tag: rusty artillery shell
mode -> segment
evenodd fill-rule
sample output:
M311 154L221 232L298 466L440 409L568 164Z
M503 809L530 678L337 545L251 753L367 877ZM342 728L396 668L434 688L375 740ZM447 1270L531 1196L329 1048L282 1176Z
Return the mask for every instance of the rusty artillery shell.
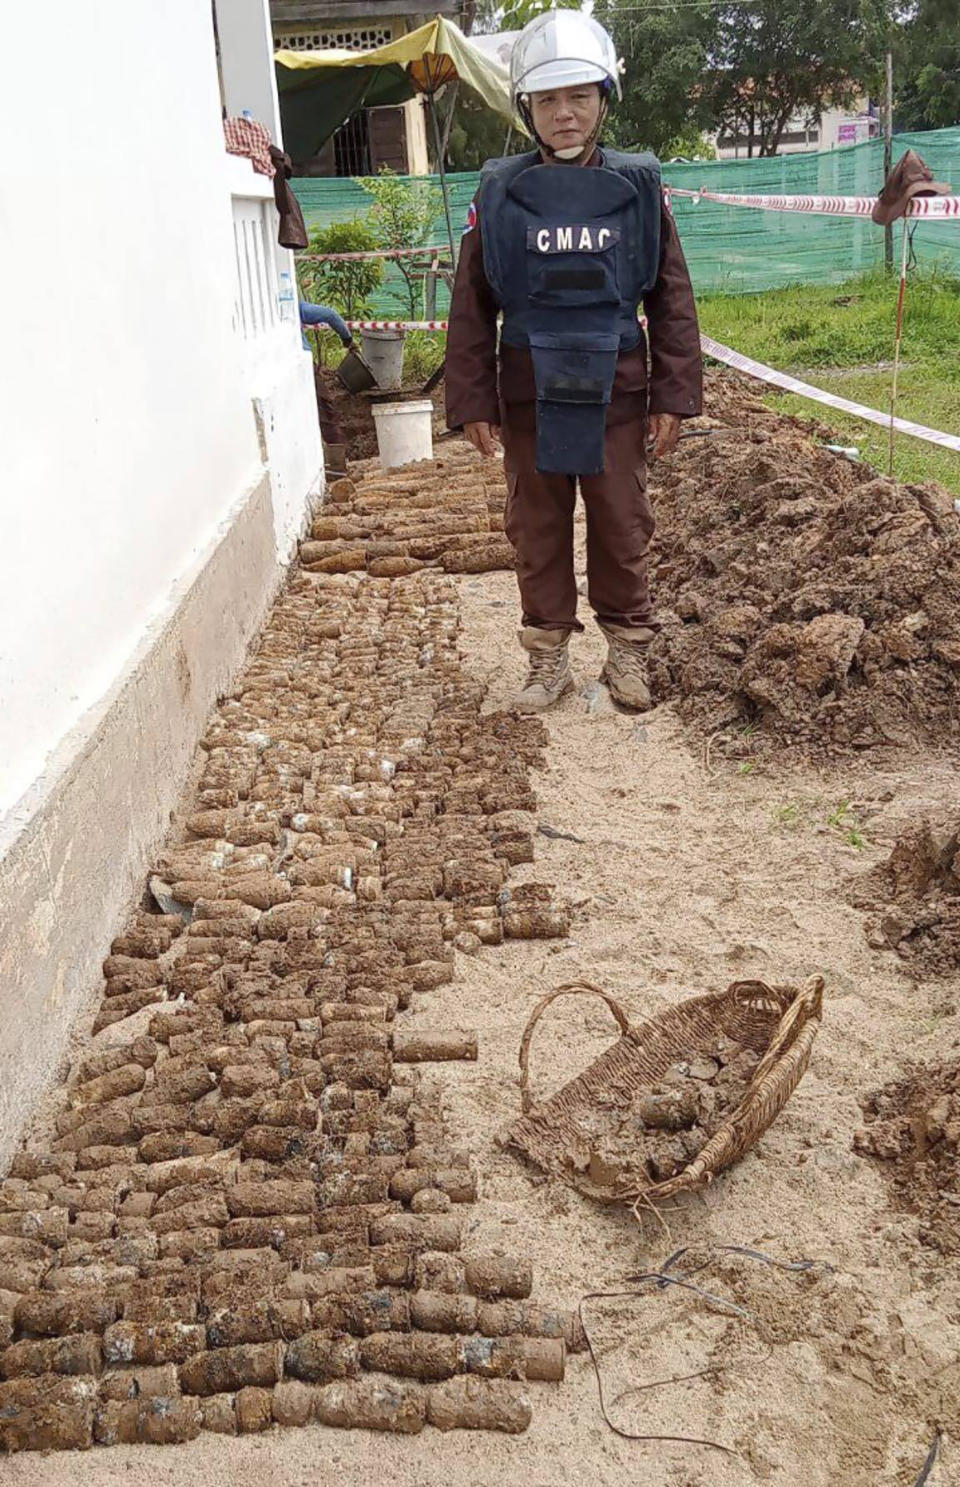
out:
M179 1372L181 1387L185 1393L204 1395L235 1391L248 1386L271 1387L282 1377L285 1348L282 1342L269 1342L257 1344L247 1344L197 1353L181 1364Z
M143 924L141 927L129 930L124 934L114 939L111 945L111 955L139 958L155 958L165 953L170 948L173 938L172 930L164 925L153 928Z
M249 1386L238 1390L235 1404L238 1433L252 1433L268 1429L273 1423L273 1389Z
M46 1291L28 1291L18 1297L15 1312L16 1325L20 1331L45 1336L58 1336L66 1333L85 1332L101 1333L117 1319L120 1303L116 1298L85 1292L58 1294Z
M327 1297L313 1302L312 1317L317 1327L350 1333L356 1336L367 1336L379 1331L392 1330L407 1331L410 1325L409 1298L405 1292L385 1289L361 1293Z
M17 1238L36 1241L44 1246L58 1248L65 1244L68 1236L69 1212L64 1208L48 1208L34 1211L23 1211L4 1214L0 1212L0 1237Z
M247 1294L235 1307L216 1311L207 1318L207 1341L210 1349L296 1337L307 1331L310 1326L310 1310L306 1301L293 1299L277 1300L250 1299Z
M222 1245L226 1248L249 1248L268 1247L278 1248L289 1238L310 1234L313 1230L313 1220L310 1215L297 1214L268 1217L245 1217L231 1220L220 1232Z
M18 1378L0 1384L0 1453L27 1450L84 1449L91 1446L97 1382L91 1377L76 1378L47 1375L34 1378Z
M275 1088L280 1082L280 1073L268 1064L254 1063L234 1064L224 1068L220 1078L220 1089L224 1100L248 1098L263 1090Z
M386 1332L373 1334L363 1339L360 1345L361 1366L370 1371L388 1373L425 1380L447 1379L459 1370L459 1344L456 1338L439 1334Z
M323 1034L318 1046L320 1054L331 1054L362 1049L374 1049L385 1050L389 1044L389 1035L387 1029L381 1023L353 1020L339 1020L325 1024Z
M204 1260L217 1250L222 1230L215 1228L200 1228L196 1229L177 1229L160 1236L160 1259L176 1259L183 1262L195 1262Z
M119 992L133 991L160 984L164 981L164 972L156 960L119 956L110 956L103 963L103 974L108 983Z
M428 1332L459 1333L471 1333L476 1326L478 1305L476 1297L457 1293L418 1290L412 1293L410 1300L410 1314L413 1325Z
M153 1367L131 1368L106 1373L100 1381L100 1397L104 1400L125 1401L141 1396L168 1397L179 1395L179 1381L175 1365L167 1364Z
M309 1272L293 1270L286 1278L283 1284L284 1294L291 1298L314 1301L320 1298L373 1291L375 1287L375 1274L372 1266L344 1267L330 1265L325 1268L315 1268Z
M102 1294L106 1290L124 1293L126 1288L138 1279L138 1267L95 1263L81 1265L64 1266L48 1269L44 1277L44 1287L55 1292L71 1292L77 1290L85 1290Z
M569 934L571 921L569 911L542 907L532 907L528 909L508 910L503 914L504 932L508 938L525 939L563 938Z
M226 1201L230 1216L234 1218L300 1214L312 1214L315 1204L315 1192L313 1183L284 1180L257 1182L239 1182L226 1189Z
M305 1426L313 1416L316 1390L308 1384L295 1379L284 1379L275 1386L272 1396L272 1410L274 1422L282 1426Z
M76 1159L73 1153L21 1151L14 1155L10 1168L10 1176L31 1181L55 1174L65 1179L73 1172L76 1166Z
M106 1329L103 1338L103 1355L105 1363L116 1366L127 1363L153 1365L182 1362L204 1347L206 1340L205 1328L201 1325L177 1322L167 1322L154 1324L123 1321L112 1324Z
M425 1392L416 1384L403 1384L371 1377L330 1383L317 1390L314 1408L315 1417L320 1423L343 1428L361 1428L410 1434L419 1433L426 1421L427 1403Z
M528 1428L533 1414L529 1401L520 1386L505 1380L459 1376L430 1387L428 1392L427 1417L430 1423L441 1430L460 1428L500 1430L509 1433L521 1433Z
M387 1197L390 1178L387 1173L375 1171L358 1172L335 1171L325 1175L319 1186L320 1201L325 1206L369 1205L384 1201Z
M188 1295L163 1297L134 1295L122 1303L122 1320L156 1325L171 1322L195 1322L199 1305L196 1298Z
M126 1064L100 1076L93 1078L75 1086L72 1092L73 1097L79 1104L101 1104L114 1099L136 1093L143 1088L146 1080L146 1072L141 1064L135 1062Z
M390 1196L407 1203L423 1189L436 1189L445 1194L453 1201L458 1203L475 1201L477 1194L477 1175L468 1168L433 1169L426 1167L404 1168L394 1173L390 1181Z
M203 1430L220 1434L235 1435L237 1431L235 1396L229 1392L204 1397L199 1402Z
M523 1338L491 1338L477 1335L460 1340L460 1371L490 1378L510 1378L519 1379L526 1376L526 1356Z
M132 1159L133 1153L122 1151L123 1144L137 1140L136 1130L131 1117L131 1110L125 1105L107 1107L98 1111L87 1107L69 1114L80 1116L81 1124L61 1135L59 1143L61 1148L78 1152L78 1168L87 1169L105 1165L104 1161L97 1159L89 1159L79 1154L107 1146L117 1155L117 1161Z
M260 1159L274 1163L280 1163L308 1153L312 1138L299 1126L278 1126L261 1124L245 1128L241 1138L241 1151L244 1157Z
M422 1291L451 1294L466 1291L465 1264L457 1255L451 1253L425 1251L417 1255L415 1265L416 1286Z
M441 1214L449 1212L452 1207L452 1199L445 1193L438 1188L426 1187L419 1190L410 1201L410 1211L414 1214Z
M78 1071L80 1082L94 1079L129 1063L138 1063L145 1068L150 1068L155 1064L158 1053L158 1046L151 1037L142 1036L129 1043L88 1055L83 1059Z
M520 1335L535 1338L564 1339L569 1349L574 1350L579 1332L579 1322L575 1314L552 1309L521 1300L502 1300L480 1303L477 1315L477 1328L484 1335L490 1337Z
M363 1049L354 1051L323 1055L320 1061L327 1076L333 1082L342 1082L352 1089L370 1088L385 1091L389 1088L392 1064L391 1056L386 1051L374 1049Z
M357 1377L360 1370L360 1354L358 1341L348 1337L331 1337L321 1331L310 1331L291 1341L287 1348L285 1365L287 1373L297 1379L311 1383L326 1383L332 1380Z
M370 1240L373 1245L386 1244L402 1244L413 1251L426 1250L443 1250L452 1252L460 1248L461 1226L459 1220L446 1216L420 1216L398 1213L373 1221L370 1226Z
M195 1201L183 1203L168 1211L156 1212L151 1221L152 1232L162 1235L176 1231L204 1228L217 1228L226 1224L230 1216L223 1191L215 1190Z
M101 1348L99 1335L86 1333L39 1340L28 1339L12 1344L0 1356L0 1373L7 1379L48 1374L77 1376L96 1374L100 1369Z
M141 1396L130 1400L105 1400L97 1410L94 1425L94 1434L97 1441L104 1445L141 1443L148 1444L178 1444L195 1438L200 1433L202 1418L197 1401L175 1396Z
M467 1258L465 1265L465 1276L467 1285L474 1294L484 1299L491 1300L503 1297L515 1299L524 1299L529 1297L532 1287L532 1268L528 1262L512 1260L499 1256Z
M478 1055L478 1041L476 1032L466 1033L395 1032L393 1039L393 1055L395 1060L402 1063L413 1063L429 1061L476 1060Z
M146 1179L146 1188L160 1195L172 1188L195 1182L209 1182L215 1173L226 1178L236 1166L236 1158L227 1152L214 1152L208 1155L172 1159L151 1163Z

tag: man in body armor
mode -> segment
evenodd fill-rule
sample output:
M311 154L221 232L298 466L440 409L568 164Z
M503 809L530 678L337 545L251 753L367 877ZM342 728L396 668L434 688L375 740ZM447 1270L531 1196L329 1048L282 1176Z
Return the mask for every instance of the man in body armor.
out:
M675 449L681 420L701 412L702 380L697 318L689 277L673 221L663 204L658 163L652 155L626 155L597 145L612 90L620 96L619 67L611 39L597 21L577 11L543 13L522 30L510 67L518 107L539 148L533 153L486 162L464 236L450 312L446 364L447 421L488 457L502 438L508 489L505 529L515 549L523 615L522 641L530 671L516 705L525 712L548 708L573 686L567 650L571 632L580 631L573 557L573 519L578 480L586 509L588 598L609 645L602 676L615 700L639 710L650 706L645 653L658 628L651 605L647 562L655 522L646 489L646 451L663 458ZM651 368L638 315L641 305L647 317Z

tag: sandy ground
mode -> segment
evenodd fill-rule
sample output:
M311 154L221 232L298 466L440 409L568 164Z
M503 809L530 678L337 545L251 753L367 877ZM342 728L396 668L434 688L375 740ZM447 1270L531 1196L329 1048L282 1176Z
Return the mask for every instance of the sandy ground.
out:
M626 1431L707 1437L732 1449L620 1439L603 1421L590 1357L571 1357L564 1385L534 1385L534 1425L522 1438L427 1431L414 1439L308 1428L230 1440L208 1435L179 1448L136 1447L0 1460L2 1487L112 1487L115 1483L295 1487L355 1487L386 1476L402 1487L481 1487L521 1478L527 1487L634 1483L652 1487L738 1487L756 1481L784 1487L913 1487L938 1424L946 1431L930 1484L959 1482L960 1266L918 1245L916 1219L892 1210L878 1169L850 1152L861 1095L898 1072L904 1058L956 1049L960 1033L949 986L909 981L892 956L868 948L860 915L844 901L844 883L883 858L900 824L919 808L958 798L960 774L946 762L919 759L880 766L860 761L833 775L785 773L768 763L746 775L729 763L711 775L666 708L640 722L609 707L593 712L574 694L549 719L548 766L537 778L541 823L583 838L582 843L539 836L537 863L517 874L556 884L577 906L571 938L550 944L518 942L459 961L456 981L422 999L423 1026L477 1026L481 1060L439 1070L452 1129L474 1153L483 1184L468 1235L478 1248L528 1252L536 1263L535 1299L574 1306L585 1292L616 1288L684 1244L743 1244L791 1261L805 1256L835 1267L808 1281L748 1261L744 1271L755 1313L782 1322L778 1339L760 1344L753 1328L676 1292L589 1306L611 1418ZM819 970L828 979L825 1018L810 1070L775 1126L732 1173L664 1215L669 1228L596 1207L501 1149L495 1139L518 1110L518 1045L526 1017L544 990L581 976L604 985L638 1018L746 975L793 982ZM512 576L461 578L469 664L490 684L489 707L502 705L521 676ZM535 1087L544 1094L578 1071L610 1041L612 1025L602 1003L562 1001L548 1014L533 1057ZM601 639L593 628L574 645L580 684L597 677ZM842 800L853 803L866 843L857 851L828 819ZM703 1371L709 1375L616 1398L642 1384Z

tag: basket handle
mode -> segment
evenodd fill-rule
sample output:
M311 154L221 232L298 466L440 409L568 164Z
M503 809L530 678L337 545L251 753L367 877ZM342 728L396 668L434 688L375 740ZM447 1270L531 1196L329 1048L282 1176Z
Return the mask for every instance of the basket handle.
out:
M821 1017L824 980L823 976L814 976L796 996L784 1012L771 1042L756 1069L749 1086L751 1090L758 1085L792 1042L802 1026L812 1017Z
M527 1023L522 1037L519 1056L520 1072L521 1108L523 1115L528 1114L533 1104L529 1089L529 1062L532 1037L537 1024L547 1007L561 995L572 994L578 995L589 994L601 997L607 1005L624 1036L630 1032L629 1020L619 1003L608 993L588 981L563 984L542 997L535 1007Z

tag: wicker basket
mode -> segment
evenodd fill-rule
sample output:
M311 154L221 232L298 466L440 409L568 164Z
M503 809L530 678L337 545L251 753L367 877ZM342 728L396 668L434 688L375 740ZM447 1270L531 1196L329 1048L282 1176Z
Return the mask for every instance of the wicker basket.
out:
M633 1028L615 998L587 982L560 986L539 1001L523 1034L520 1052L522 1116L507 1132L506 1144L518 1149L544 1170L561 1177L587 1196L602 1202L654 1202L706 1183L741 1157L775 1119L805 1072L821 1018L823 979L816 976L800 991L753 981L734 982L724 993L695 997ZM676 1061L703 1055L719 1032L754 1051L761 1058L741 1103L726 1118L695 1159L670 1179L625 1191L598 1186L573 1165L569 1155L582 1140L574 1123L578 1112L609 1109L618 1120L637 1092L659 1081ZM559 995L594 994L604 999L622 1031L618 1042L548 1100L534 1105L529 1092L529 1061L533 1033L544 1011Z

